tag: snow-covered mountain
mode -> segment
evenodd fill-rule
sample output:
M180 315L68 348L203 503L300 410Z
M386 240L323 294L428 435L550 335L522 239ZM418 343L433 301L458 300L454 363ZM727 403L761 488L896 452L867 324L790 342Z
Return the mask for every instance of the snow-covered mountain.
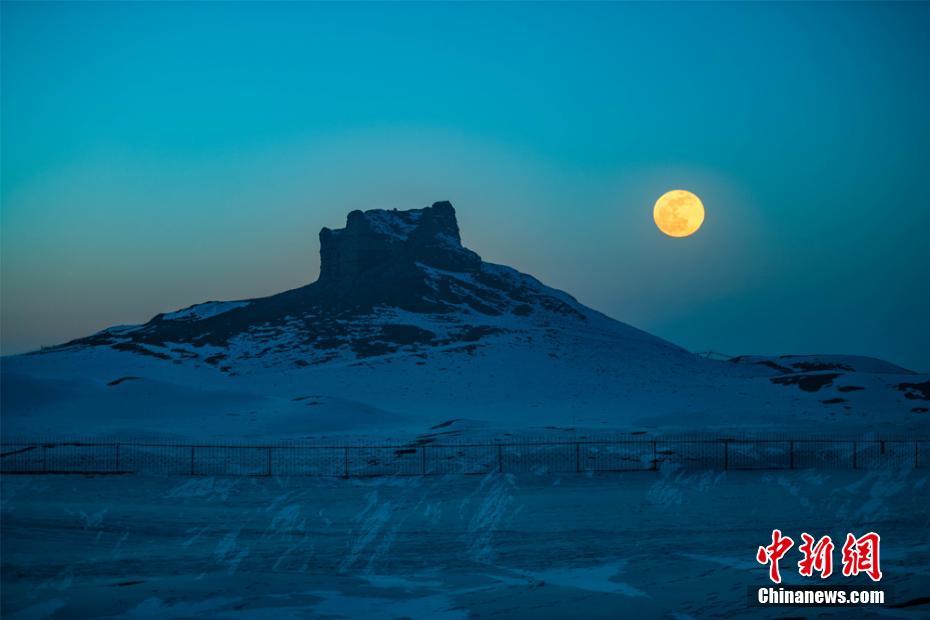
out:
M571 297L511 268L488 263L462 245L452 204L442 201L424 209L353 211L345 228L320 232L321 271L317 282L265 298L206 303L159 315L143 325L114 327L51 349L3 359L3 423L6 434L152 434L176 436L302 436L333 431L377 434L426 427L512 429L531 427L776 429L816 423L819 433L879 430L903 433L927 429L928 378L879 360L852 356L738 357L728 362L704 359L666 341L589 309Z

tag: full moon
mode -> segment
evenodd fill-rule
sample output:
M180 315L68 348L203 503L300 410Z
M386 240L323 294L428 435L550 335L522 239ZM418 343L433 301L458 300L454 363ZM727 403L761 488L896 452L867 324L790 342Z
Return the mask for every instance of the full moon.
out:
M705 215L704 207L700 199L694 194L685 190L671 190L662 195L655 203L653 215L657 227L664 233L672 237L686 237L695 233L702 225Z

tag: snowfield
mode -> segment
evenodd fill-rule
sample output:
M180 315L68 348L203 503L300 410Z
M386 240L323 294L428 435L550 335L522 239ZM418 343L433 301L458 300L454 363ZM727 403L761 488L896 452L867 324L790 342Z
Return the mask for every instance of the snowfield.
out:
M360 359L352 355L315 365L265 368L263 360L243 355L232 374L185 356L170 344L155 350L169 359L98 347L3 359L1 400L6 438L49 439L95 438L186 440L266 440L304 438L328 434L412 436L451 419L473 420L489 432L537 432L545 427L576 428L583 432L648 430L756 433L801 438L813 434L852 438L871 433L876 436L930 438L926 375L866 371L837 369L783 373L761 363L713 361L649 346L645 350L607 335L566 329L553 336L543 330L487 335L478 342L426 349L416 346ZM196 350L201 358L231 353L205 346Z
M881 563L890 605L870 610L822 609L832 617L927 617L930 585L930 546L926 536L930 513L927 470L884 470L865 472L693 472L668 468L660 472L590 475L505 475L329 480L302 478L143 477L90 478L71 476L4 478L2 490L3 617L12 620L47 618L442 618L671 618L804 616L812 610L750 607L747 588L767 585L767 568L754 562L756 547L769 543L773 527L799 540L801 531L841 539L848 532L876 531L882 536ZM786 584L812 583L797 574L795 549L781 563ZM870 584L836 574L826 581L832 585Z

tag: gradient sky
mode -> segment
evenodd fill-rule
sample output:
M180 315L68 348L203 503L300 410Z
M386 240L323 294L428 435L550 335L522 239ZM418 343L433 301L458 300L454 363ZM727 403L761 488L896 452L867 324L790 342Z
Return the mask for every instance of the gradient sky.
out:
M729 353L862 353L930 372L930 199L930 4L260 4L4 4L2 13L2 351L6 355L82 336L112 324L141 322L156 314L201 301L266 295L315 280L319 269L317 233L322 226L341 227L349 209L381 207L414 208L447 198L457 206L464 242L487 260L513 265L605 312L691 349ZM659 234L650 217L654 199L672 187L695 191L708 207L704 228L692 238L675 240Z

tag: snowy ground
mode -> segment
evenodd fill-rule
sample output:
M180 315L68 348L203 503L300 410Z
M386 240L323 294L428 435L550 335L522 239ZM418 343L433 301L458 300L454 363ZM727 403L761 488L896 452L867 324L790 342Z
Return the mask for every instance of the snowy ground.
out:
M927 394L900 385L925 385L930 376L887 373L877 360L833 356L830 363L862 363L865 371L822 371L786 374L761 364L719 362L686 355L670 360L585 334L562 335L557 341L518 342L512 334L488 337L488 348L470 352L400 352L369 359L286 370L253 368L231 377L207 364L170 361L103 348L2 358L0 399L5 439L142 439L166 441L259 441L314 438L324 434L359 435L397 435L425 432L452 419L464 419L491 429L521 432L548 425L605 432L614 429L668 429L674 432L787 433L799 438L813 432L845 438L874 433L930 439Z
M930 593L930 508L927 470L748 472L695 472L666 468L659 472L589 475L506 475L394 478L355 480L296 478L5 476L2 481L2 614L4 618L287 618L530 618L849 617L861 617L862 610L749 607L747 587L766 585L766 569L754 561L756 546L768 543L773 527L799 538L801 531L842 539L846 532L880 532L884 586L893 590L892 605L870 612L889 617L926 617L930 603L918 600ZM786 583L799 583L793 550L782 565ZM846 585L856 582L834 574L829 584Z

